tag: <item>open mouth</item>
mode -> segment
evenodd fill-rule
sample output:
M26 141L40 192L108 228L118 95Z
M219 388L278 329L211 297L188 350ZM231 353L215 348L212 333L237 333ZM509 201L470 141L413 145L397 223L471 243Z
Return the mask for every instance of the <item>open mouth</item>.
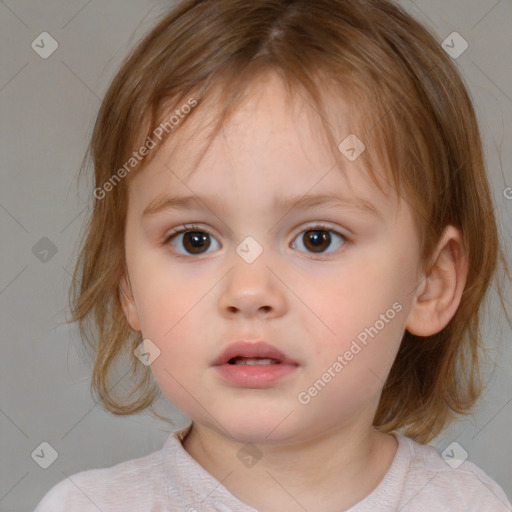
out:
M247 342L242 340L232 344L221 354L214 361L212 365L224 382L232 386L247 388L268 388L278 384L282 380L289 378L298 370L299 364L281 351L266 342Z
M218 356L213 362L213 366L224 365L228 365L265 366L281 364L283 365L288 364L296 365L296 362L276 348L265 342L250 342L240 341L234 343L225 349L223 353Z
M236 356L238 357L231 358L228 362L228 364L233 365L247 365L251 366L262 365L271 365L280 364L281 362L277 359L254 357L251 358L247 357Z

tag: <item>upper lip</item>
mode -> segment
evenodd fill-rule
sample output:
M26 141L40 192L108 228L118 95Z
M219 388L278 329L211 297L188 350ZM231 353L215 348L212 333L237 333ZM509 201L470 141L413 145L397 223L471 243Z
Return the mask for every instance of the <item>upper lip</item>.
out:
M254 358L265 358L278 360L281 363L298 365L297 363L273 346L263 341L250 342L250 341L239 340L228 346L214 362L213 366L225 364L235 357Z

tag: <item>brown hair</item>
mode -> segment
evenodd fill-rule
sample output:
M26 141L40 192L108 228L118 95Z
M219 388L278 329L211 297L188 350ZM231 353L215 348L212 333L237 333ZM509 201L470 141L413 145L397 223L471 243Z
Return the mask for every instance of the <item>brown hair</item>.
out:
M122 311L118 286L125 271L124 230L127 207L127 172L138 173L156 154L152 151L126 169L135 149L155 138L159 126L166 126L162 144L176 130L164 121L181 105L192 104L179 119L178 128L192 119L216 119L210 142L243 99L249 85L272 71L280 74L291 96L301 94L318 113L337 161L343 158L336 146L342 141L334 137L325 105L329 97L343 97L357 122L357 135L368 147L361 157L377 184L391 177L395 190L414 205L415 218L422 237L422 262L425 270L442 231L450 223L461 230L469 260L469 273L461 304L454 318L443 331L426 339L406 332L382 393L373 424L382 431L402 429L407 436L426 443L444 429L455 413L467 413L481 393L480 369L480 309L494 274L501 254L477 122L469 95L453 63L430 33L399 7L385 0L197 0L186 0L165 16L125 60L107 92L96 121L89 150L95 169L96 198L75 269L71 291L72 317L95 355L91 387L109 412L122 415L136 413L152 405L159 392L149 370L132 355L142 336L131 330ZM113 381L113 372L124 367L131 376L130 394ZM377 163L385 158L387 172L379 172ZM130 366L120 364L123 356L129 357Z

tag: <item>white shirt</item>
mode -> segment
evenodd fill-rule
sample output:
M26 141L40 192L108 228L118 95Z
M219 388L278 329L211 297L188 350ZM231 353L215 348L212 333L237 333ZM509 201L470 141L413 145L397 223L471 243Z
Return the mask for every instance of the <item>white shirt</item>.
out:
M190 422L185 428L172 432L161 450L143 457L126 461L109 468L89 470L77 473L63 480L51 488L38 505L34 512L258 512L254 508L247 505L233 495L186 452L181 442L192 427ZM408 438L395 433L399 443L397 451L389 470L378 486L364 499L345 512L511 512L512 507L500 486L478 467L467 460L456 469L452 469L443 459L433 446L420 444Z

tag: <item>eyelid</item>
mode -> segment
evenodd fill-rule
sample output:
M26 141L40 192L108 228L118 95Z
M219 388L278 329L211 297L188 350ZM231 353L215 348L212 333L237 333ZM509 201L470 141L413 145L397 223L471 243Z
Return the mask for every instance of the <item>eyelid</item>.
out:
M175 228L173 228L164 235L164 241L168 241L173 235L180 234L190 231L198 231L203 232L217 236L211 228L207 228L198 224L193 223L189 224L184 224Z
M332 231L337 233L345 237L344 233L341 232L339 227L331 224L330 222L324 221L311 221L311 222L303 224L296 230L296 235L305 231L316 230L321 230Z
M294 231L294 237L303 232L311 230L323 230L336 232L338 234L348 241L350 237L344 232L349 230L344 229L340 231L339 227L332 225L328 222L322 221L312 221L302 225ZM168 241L171 236L189 231L200 231L217 236L215 232L211 228L202 226L198 224L192 223L190 224L184 224L175 228L173 228L164 235L164 241Z

